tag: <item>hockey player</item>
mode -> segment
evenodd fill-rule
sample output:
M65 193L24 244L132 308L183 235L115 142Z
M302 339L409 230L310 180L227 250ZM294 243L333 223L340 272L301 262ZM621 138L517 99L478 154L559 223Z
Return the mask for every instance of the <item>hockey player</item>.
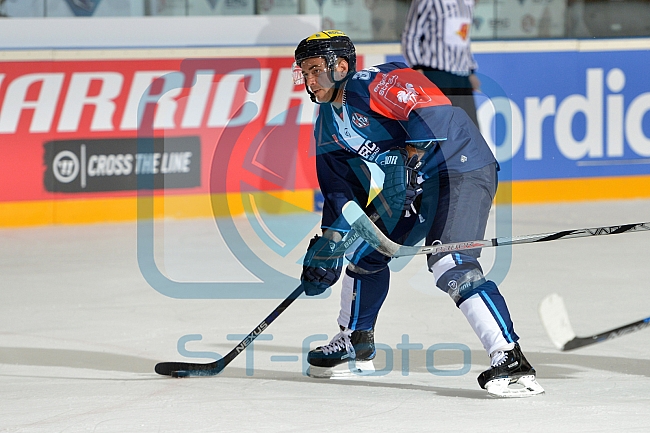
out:
M342 272L343 257L333 253L350 228L342 217L342 207L348 200L356 200L368 214L380 218L375 222L395 242L412 245L425 238L428 245L438 240L444 243L483 239L492 200L496 192L498 164L478 129L461 108L453 107L441 91L423 76L401 63L388 63L356 71L355 46L345 34L334 29L314 34L301 41L295 51L294 77L297 83L303 82L312 101L321 105L315 127L317 176L324 198L321 235L311 239L303 264L301 279L306 295L318 295L334 284ZM479 385L493 395L526 396L544 392L535 379L535 371L523 355L506 304L495 283L484 278L477 250L428 256L427 263L438 287L449 295L471 325L491 359L491 367L478 377ZM364 242L354 249L342 279L341 306L338 321L340 331L328 344L308 352L309 374L315 377L373 373L375 321L389 289L389 260ZM377 167L384 173L383 190L373 198L373 169Z

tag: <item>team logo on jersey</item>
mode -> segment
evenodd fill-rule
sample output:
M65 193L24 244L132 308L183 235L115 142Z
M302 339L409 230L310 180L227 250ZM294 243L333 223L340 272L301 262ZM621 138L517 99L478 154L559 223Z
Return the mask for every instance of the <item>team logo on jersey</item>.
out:
M417 103L419 94L411 83L406 83L405 87L401 90L397 92L397 100L405 104L411 103L413 104Z
M468 37L470 28L469 24L465 23L463 23L460 27L458 31L455 33L464 41L466 41Z
M418 83L414 84L410 82L403 83L397 74L391 73L383 74L373 89L374 92L383 97L384 101L383 105L389 109L391 117L406 119L411 111L418 106L429 106L432 100L430 95Z
M352 118L352 122L359 128L365 128L369 126L370 124L368 117L363 115L359 113L353 113Z
M446 21L444 28L444 36L445 44L455 48L466 47L470 44L470 35L472 27L472 21L467 17L449 17Z

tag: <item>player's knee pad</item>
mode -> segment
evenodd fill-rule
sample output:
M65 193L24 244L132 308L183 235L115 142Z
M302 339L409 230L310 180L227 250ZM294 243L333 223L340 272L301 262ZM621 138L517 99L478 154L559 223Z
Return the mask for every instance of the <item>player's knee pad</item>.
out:
M482 294L485 299L504 299L500 293L496 284L492 281L487 280L484 278L477 284L473 284L472 287L468 287L460 293L457 299L455 300L457 307L467 299L477 294Z
M474 268L469 270L454 272L450 272L451 275L447 275L438 282L438 287L446 291L457 305L477 292L478 288L482 286L486 281L485 277L480 269ZM441 287L443 283L445 288Z
M448 293L457 306L465 299L476 293L477 288L484 284L486 281L481 268L475 258L465 258L460 259L451 257L450 255L437 262L431 269L436 279L436 285L442 290Z

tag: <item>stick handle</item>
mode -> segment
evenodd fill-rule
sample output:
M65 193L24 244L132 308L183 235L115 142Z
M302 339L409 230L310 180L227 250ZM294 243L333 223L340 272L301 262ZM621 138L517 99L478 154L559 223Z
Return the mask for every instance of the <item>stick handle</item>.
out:
M391 257L399 257L426 254L434 254L490 247L540 242L591 236L598 236L650 230L650 222L637 223L614 226L561 231L553 233L549 233L496 238L489 240L479 240L421 246L409 246L401 245L391 240L383 233L379 229L364 212L357 203L350 201L343 206L343 216L354 230L359 234L374 248L384 255Z

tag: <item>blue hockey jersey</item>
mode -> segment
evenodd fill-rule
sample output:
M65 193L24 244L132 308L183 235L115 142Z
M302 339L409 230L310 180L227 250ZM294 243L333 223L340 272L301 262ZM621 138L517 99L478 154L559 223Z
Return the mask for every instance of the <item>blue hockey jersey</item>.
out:
M448 98L423 75L398 62L370 67L357 72L343 86L343 102L340 110L330 104L321 104L315 127L317 175L324 198L322 227L345 231L350 228L341 216L341 208L346 202L355 198L364 206L370 186L370 171L367 165L373 163L380 154L396 147L404 148L408 144L427 148L420 170L423 178L446 171L450 173L471 171L495 162L494 156L477 128L462 109L452 106Z

